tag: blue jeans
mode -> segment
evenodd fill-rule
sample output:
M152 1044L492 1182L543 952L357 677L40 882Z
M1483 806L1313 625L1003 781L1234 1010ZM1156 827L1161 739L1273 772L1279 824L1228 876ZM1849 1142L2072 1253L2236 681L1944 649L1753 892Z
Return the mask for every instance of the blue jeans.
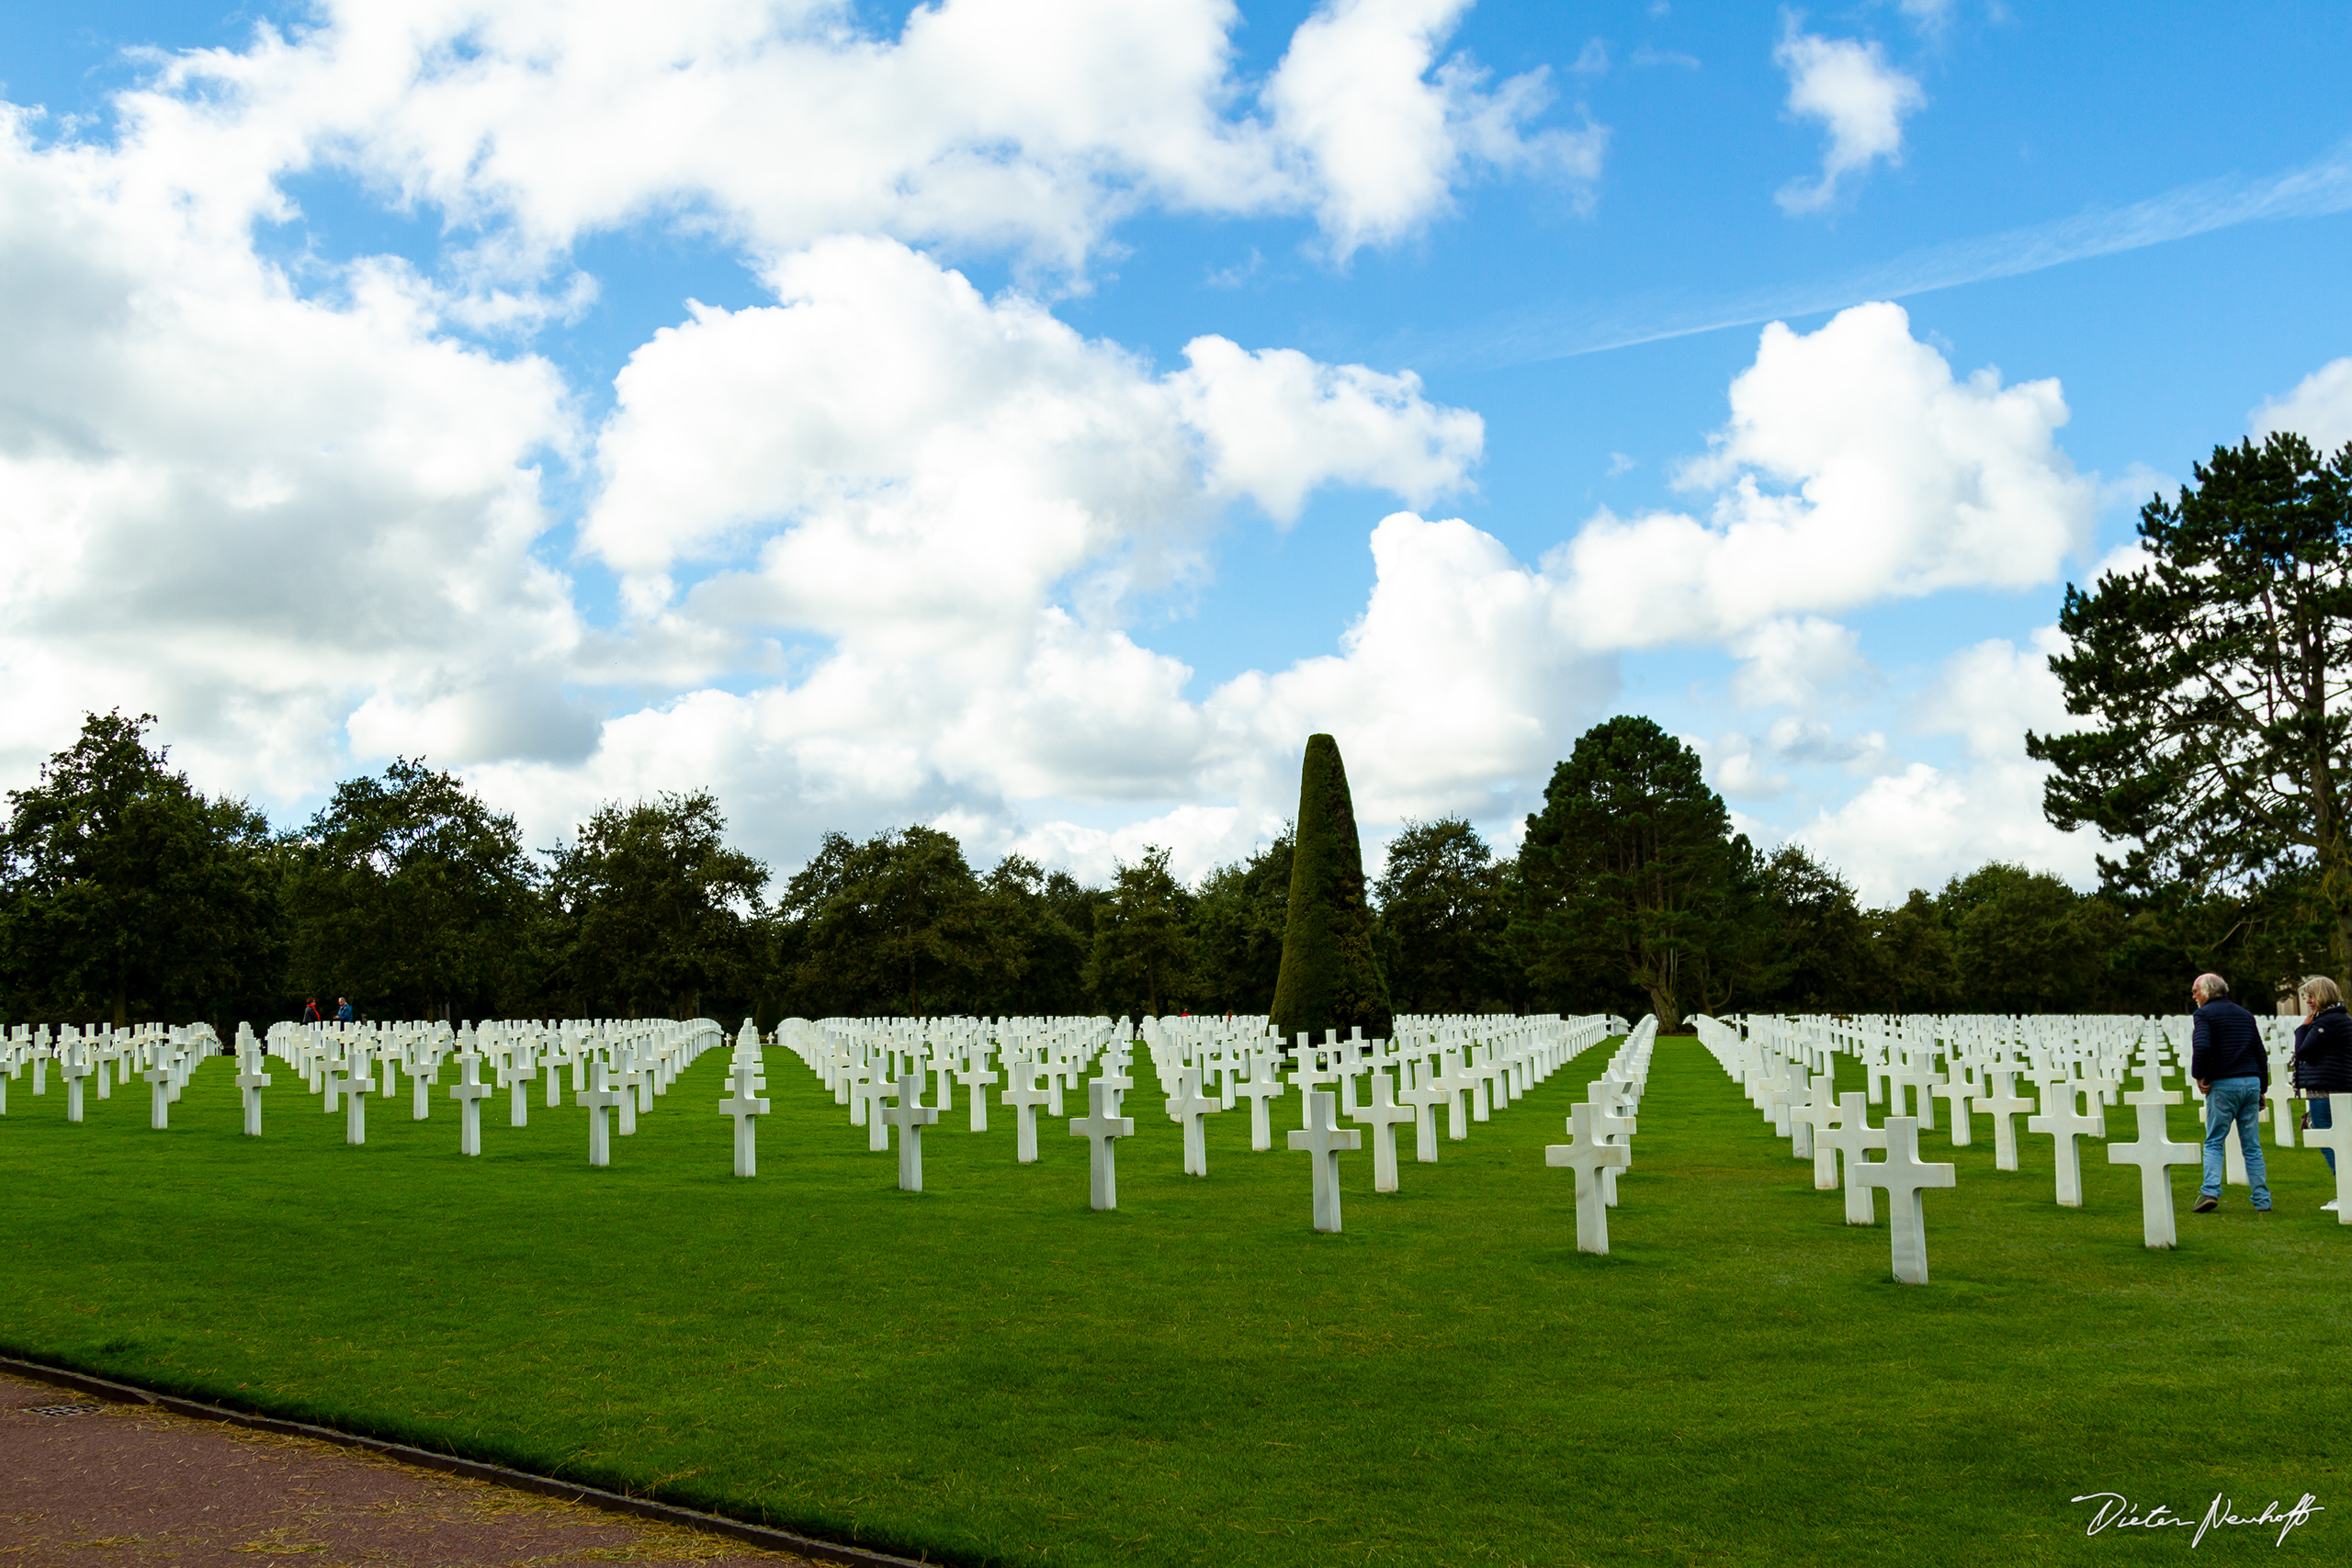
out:
M2305 1100L2304 1105L2308 1126L2312 1129L2325 1130L2332 1128L2332 1105L2325 1097ZM2333 1147L2323 1147L2323 1153L2332 1175L2335 1168L2335 1155Z
M2225 1157L2224 1147L2229 1128L2233 1122L2238 1127L2255 1210L2267 1210L2271 1205L2257 1121L2263 1101L2263 1087L2259 1077L2247 1076L2212 1080L2207 1094L2207 1129L2203 1144L2201 1197L2219 1197L2222 1185Z

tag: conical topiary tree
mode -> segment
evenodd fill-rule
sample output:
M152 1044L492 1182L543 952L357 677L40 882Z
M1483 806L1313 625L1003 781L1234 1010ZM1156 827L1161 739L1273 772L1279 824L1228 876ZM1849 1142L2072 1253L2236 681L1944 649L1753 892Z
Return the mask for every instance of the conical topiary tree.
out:
M1272 1027L1287 1041L1306 1031L1319 1043L1323 1030L1337 1030L1342 1038L1358 1026L1368 1039L1391 1035L1392 1010L1385 978L1377 961L1357 829L1344 765L1333 736L1317 733L1306 741L1281 964L1272 1011Z

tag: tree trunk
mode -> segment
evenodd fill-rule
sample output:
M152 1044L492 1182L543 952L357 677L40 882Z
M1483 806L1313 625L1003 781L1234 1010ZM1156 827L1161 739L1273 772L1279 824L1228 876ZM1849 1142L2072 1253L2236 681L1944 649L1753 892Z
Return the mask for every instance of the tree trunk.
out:
M1660 1034L1673 1034L1681 1032L1681 1020L1674 994L1669 990L1654 985L1645 987L1652 1001L1653 1010L1658 1019Z

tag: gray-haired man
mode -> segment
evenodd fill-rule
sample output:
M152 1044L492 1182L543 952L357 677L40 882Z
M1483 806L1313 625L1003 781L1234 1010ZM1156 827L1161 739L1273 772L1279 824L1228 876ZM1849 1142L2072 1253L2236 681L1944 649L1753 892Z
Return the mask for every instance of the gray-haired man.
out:
M2198 977L2191 989L2195 1008L2190 1074L2207 1098L2207 1126L2203 1144L2202 1181L2195 1213L2211 1213L2217 1209L2223 1179L2225 1141L2232 1123L2237 1125L2255 1211L2267 1213L2272 1205L2260 1139L2258 1120L2268 1077L2268 1063L2255 1020L2245 1009L2227 999L2227 985L2220 976L2208 973Z

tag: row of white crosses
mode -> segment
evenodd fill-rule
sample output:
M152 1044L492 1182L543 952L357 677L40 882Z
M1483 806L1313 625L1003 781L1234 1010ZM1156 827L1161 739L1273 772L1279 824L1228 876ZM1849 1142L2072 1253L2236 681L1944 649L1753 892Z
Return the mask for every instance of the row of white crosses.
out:
M1782 1032L1796 1031L1856 1058L1867 1070L1870 1104L1890 1099L1899 1112L1905 1088L1923 1094L1917 1111L1924 1129L1936 1129L1936 1098L1952 1106L1962 1092L1976 1100L1979 1112L1992 1109L1980 1079L1984 1067L2010 1066L2045 1090L2053 1077L2082 1097L2095 1095L2099 1106L2115 1106L2121 1088L2152 1066L2187 1067L2192 1022L2186 1015L2161 1019L2113 1016L1938 1015L1894 1018L1748 1020L1749 1029L1766 1028L1768 1045ZM2272 1147L2294 1147L2302 1107L2294 1098L2289 1069L2294 1018L2259 1018L2272 1071L2264 1114L2270 1124L2265 1139ZM2247 1180L2243 1151L2233 1127L2226 1141L2225 1181L2241 1186ZM1964 1119L1954 1121L1955 1143L1966 1144L1971 1130ZM2188 1082L2182 1091L2201 1102L2204 1094Z
M1900 1283L1928 1283L1925 1235L1924 1190L1956 1185L1956 1167L1920 1160L1917 1139L1935 1087L1923 1077L1892 1077L1890 1084L1920 1090L1921 1115L1893 1114L1902 1103L1894 1100L1882 1127L1869 1126L1865 1091L1835 1092L1831 1058L1838 1043L1826 1031L1783 1026L1780 1021L1748 1020L1748 1031L1703 1016L1692 1021L1698 1038L1770 1122L1774 1134L1791 1139L1792 1157L1812 1160L1817 1190L1839 1188L1838 1167L1843 1165L1846 1220L1850 1225L1875 1224L1874 1191L1888 1193L1892 1272ZM1861 1157L1872 1148L1885 1151L1878 1162Z
M1867 1187L1858 1202L1854 1165L1861 1149L1884 1145L1902 1122L1912 1123L1910 1152L1889 1151L1888 1166L1915 1168L1924 1185L1949 1185L1944 1168L1917 1164L1916 1132L1932 1126L1936 1100L1945 1102L1952 1145L1969 1145L1975 1115L1992 1117L1996 1170L2018 1169L2015 1119L2024 1114L2026 1132L2052 1138L2055 1199L2061 1206L2081 1206L2080 1139L2106 1139L2109 1163L2140 1168L2144 1245L2162 1249L2178 1245L2171 1167L2201 1165L2202 1144L2168 1138L2165 1111L2198 1091L2188 1075L2189 1032L2187 1019L1994 1018L1746 1020L1746 1031L1706 1020L1701 1036L1804 1157L1806 1134L1836 1144L1816 1156L1816 1186L1832 1187L1831 1163L1841 1153L1848 1162L1848 1219L1871 1224ZM2264 1031L2272 1066L2272 1112L2280 1147L2291 1147L2298 1106L2289 1091L2292 1030L2273 1025ZM1832 1054L1854 1055L1864 1067L1870 1092L1839 1096L1837 1107L1801 1103L1828 1099L1826 1088L1809 1088L1805 1074L1818 1067L1825 1087ZM2331 1130L2308 1133L2305 1145L2336 1149L2339 1220L2352 1194L2352 1134ZM1919 1111L1915 1118L1889 1114L1885 1129L1868 1129L1863 1106L1880 1100L1900 1112L1906 1089ZM2109 1138L2106 1107L2131 1106L2137 1134L2129 1142ZM2244 1157L2232 1129L2225 1179L2245 1182ZM1923 1244L1909 1260L1918 1281L1926 1280ZM2041 1108L2018 1092L2021 1077L2035 1084ZM1905 1274L1905 1237L1896 1237L1897 1275ZM2175 1070L2184 1078L2182 1089L2165 1087ZM1896 1228L1915 1231L1899 1212Z
M1637 1129L1635 1112L1645 1084L1658 1024L1653 1014L1633 1029L1601 1073L1589 1084L1587 1102L1574 1106L1566 1121L1571 1142L1544 1147L1545 1165L1574 1171L1578 1250L1606 1256L1609 1247L1606 1210L1616 1205L1618 1177L1631 1166L1631 1140Z
M468 1023L454 1032L447 1022L275 1024L266 1043L241 1023L233 1046L244 1134L263 1134L262 1091L276 1081L266 1064L273 1055L289 1066L328 1115L342 1114L347 1144L365 1144L368 1099L392 1097L398 1073L408 1075L413 1119L428 1119L440 1071L454 1063L459 1077L446 1091L458 1104L459 1154L477 1156L482 1151L481 1104L503 1086L509 1090L509 1124L527 1125L530 1082L544 1074L549 1108L562 1104L562 1073L571 1070L575 1103L590 1109L590 1163L609 1164L613 1112L623 1136L701 1052L725 1043L723 1033L710 1020ZM197 1066L220 1051L209 1025L120 1031L17 1027L0 1038L0 1114L6 1114L6 1083L30 1066L35 1094L44 1094L51 1066L63 1081L68 1121L83 1121L85 1084L96 1080L103 1098L113 1068L126 1079L135 1071L151 1086L151 1127L167 1128L170 1110Z
M150 1086L150 1127L168 1128L170 1105L176 1103L198 1063L220 1052L220 1040L209 1022L183 1026L151 1024L119 1030L101 1025L17 1025L0 1039L0 1116L8 1113L7 1084L30 1070L32 1095L47 1095L49 1070L53 1065L62 1084L66 1121L78 1124L85 1120L86 1087L95 1084L98 1099L107 1099L117 1079L127 1085L135 1075Z
M1397 1129L1414 1122L1418 1160L1437 1160L1436 1106L1447 1106L1449 1137L1459 1138L1609 1031L1606 1018L1427 1020L1400 1018L1396 1040L1276 1038L1262 1019L1145 1019L1136 1027L1110 1020L786 1020L776 1042L807 1064L876 1152L888 1151L897 1127L900 1187L921 1190L921 1134L952 1110L956 1085L967 1089L971 1131L989 1131L988 1090L1001 1081L997 1104L1013 1113L1015 1161L1035 1162L1037 1115L1066 1116L1065 1095L1084 1089L1086 1112L1069 1119L1070 1134L1089 1139L1090 1204L1116 1207L1116 1141L1134 1135L1134 1121L1122 1111L1134 1045L1148 1052L1180 1134L1186 1174L1207 1175L1205 1118L1249 1102L1253 1151L1271 1150L1273 1103L1298 1092L1301 1124L1285 1145L1311 1156L1314 1223L1324 1231L1340 1228L1336 1157L1372 1135L1375 1191L1398 1190Z

